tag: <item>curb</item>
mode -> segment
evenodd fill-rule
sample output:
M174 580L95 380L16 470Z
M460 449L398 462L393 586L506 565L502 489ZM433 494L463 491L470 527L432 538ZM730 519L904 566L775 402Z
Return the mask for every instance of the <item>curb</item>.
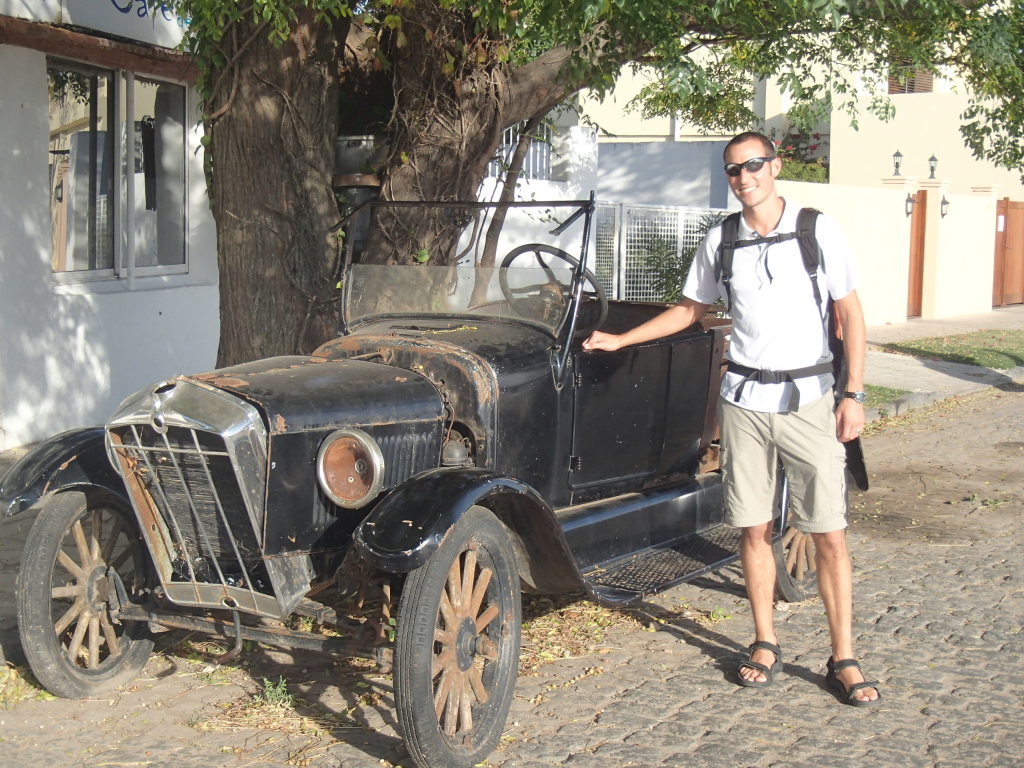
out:
M976 385L956 392L945 393L938 391L910 393L875 408L867 409L865 413L865 422L870 423L881 419L902 416L910 411L922 408L945 400L954 399L979 392L1000 387L989 383L980 382ZM1024 384L1024 366L1017 366L1011 369L996 372L1005 376L1014 384Z

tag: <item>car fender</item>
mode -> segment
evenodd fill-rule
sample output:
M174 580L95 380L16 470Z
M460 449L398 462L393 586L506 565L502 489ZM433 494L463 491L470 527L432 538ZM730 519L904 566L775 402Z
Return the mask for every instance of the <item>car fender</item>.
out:
M0 518L7 518L26 511L48 494L73 488L96 487L108 490L127 500L127 493L123 482L109 461L105 446L105 431L103 427L90 427L72 430L53 436L35 446L15 463L0 479Z
M393 573L407 573L423 565L440 545L451 528L472 506L481 505L492 511L508 528L516 544L521 577L534 591L556 592L581 588L583 582L553 511L534 489L515 478L480 468L440 468L421 473L389 493L357 527L353 538L356 548L380 570Z

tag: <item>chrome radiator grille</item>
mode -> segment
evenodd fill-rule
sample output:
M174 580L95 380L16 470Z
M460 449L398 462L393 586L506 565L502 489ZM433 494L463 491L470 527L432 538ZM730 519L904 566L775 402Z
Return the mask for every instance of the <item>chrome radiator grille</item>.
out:
M114 430L120 442L118 451L132 468L137 482L156 509L171 540L171 564L175 577L182 580L231 584L253 584L251 572L260 559L260 548L247 511L224 440L218 435L180 427L167 427L162 435L150 425L131 425Z
M286 616L295 593L302 591L307 569L306 563L269 564L263 557L264 515L263 501L266 489L266 432L258 412L250 405L226 393L175 379L127 400L107 425L108 448L114 463L122 475L166 597L179 605L235 609L267 616Z

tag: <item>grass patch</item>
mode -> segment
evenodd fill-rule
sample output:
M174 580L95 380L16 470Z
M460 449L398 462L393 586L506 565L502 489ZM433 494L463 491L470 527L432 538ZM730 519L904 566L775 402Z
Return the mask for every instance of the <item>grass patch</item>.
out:
M967 404L998 394L995 390L985 390L973 395L945 399L924 407L911 410L897 416L885 414L878 420L867 423L863 429L862 437L868 437L880 434L891 427L918 424L934 417L939 413L948 415L956 413Z
M866 399L864 405L866 409L878 408L896 400L904 395L909 394L909 390L867 384L865 387Z
M1005 370L1024 364L1024 330L983 330L975 332L907 341L882 345L888 351L929 359L976 365L999 370Z
M291 709L294 705L294 697L288 690L287 684L283 678L279 676L277 683L265 677L262 679L263 689L253 698L258 702L268 708L272 708Z

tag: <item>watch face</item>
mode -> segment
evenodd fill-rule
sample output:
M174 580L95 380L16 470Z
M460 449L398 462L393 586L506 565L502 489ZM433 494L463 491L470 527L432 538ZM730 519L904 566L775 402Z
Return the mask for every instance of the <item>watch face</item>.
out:
M851 398L858 403L863 403L866 398L865 392L861 391L854 392L849 392L845 393L845 396Z

